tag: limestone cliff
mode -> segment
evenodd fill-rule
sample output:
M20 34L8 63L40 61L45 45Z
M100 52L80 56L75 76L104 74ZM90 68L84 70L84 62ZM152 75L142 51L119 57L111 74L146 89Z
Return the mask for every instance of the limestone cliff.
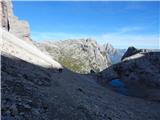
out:
M30 31L28 22L23 20L19 20L17 16L14 15L13 8L11 0L3 0L1 1L0 2L0 26L6 30L13 34L19 38L27 41L31 41L30 35Z
M72 70L73 71L81 73L88 73L91 71L98 72L103 70L110 66L111 64L110 58L106 55L102 54L100 50L98 45L95 40L89 39L79 39L75 40L67 40L54 42L52 41L48 41L41 43L36 43L37 47L49 54L55 59L66 67Z

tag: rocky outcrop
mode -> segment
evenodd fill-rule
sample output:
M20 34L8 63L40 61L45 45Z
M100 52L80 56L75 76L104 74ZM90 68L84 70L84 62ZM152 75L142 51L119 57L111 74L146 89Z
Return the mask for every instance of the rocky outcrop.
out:
M41 43L36 43L37 47L39 48L46 53L50 54L51 56L63 65L73 71L81 73L88 73L92 70L96 72L102 71L103 70L111 65L111 63L110 58L106 55L102 54L96 41L89 39L81 39L77 40L69 40L53 42L50 41Z
M147 99L158 101L160 100L160 93L159 95L160 89L160 52L145 52L145 50L138 50L134 48L133 48L129 49L130 50L126 52L126 57L124 57L123 61L120 62L111 66L105 70L97 74L98 81L101 85L105 86L110 84L113 80L118 80L123 82L125 86L124 89L124 91L125 93L122 92L121 94L125 94L130 95L136 97L141 97ZM119 88L121 92L122 89L123 88ZM132 55L130 57L128 54L131 54ZM133 49L134 52L132 52L132 50L130 49ZM132 54L130 53L134 53L135 54ZM136 51L141 51L139 52Z
M100 45L100 50L103 52L110 54L115 54L117 51L118 50L114 48L111 44L107 43L108 44Z
M151 52L151 50L147 49L137 49L134 47L129 47L125 53L122 57L121 60L124 60L126 58L136 54L141 53Z
M1 27L13 34L19 38L27 41L31 41L30 35L30 31L28 22L23 20L24 21L17 19L19 18L15 16L13 12L13 8L11 0L4 0L0 1L0 18L1 16L0 23L0 27Z
M139 84L156 87L160 87L160 52L145 52L145 50L138 50L132 47L133 48L129 48L127 52L125 54L123 58L123 61L110 67L110 68L105 70L101 73L100 73L104 80L106 78L107 81L116 78L122 79L124 81L130 84ZM113 74L112 77L108 77L109 72ZM130 55L132 56L129 56Z
M145 85L156 87L156 86L160 87L160 54L159 52L148 52L144 53L139 53L131 56L126 59L125 60L125 61L119 64L115 67L115 69L119 75L121 79L122 79L128 82L132 83L136 83L147 84Z

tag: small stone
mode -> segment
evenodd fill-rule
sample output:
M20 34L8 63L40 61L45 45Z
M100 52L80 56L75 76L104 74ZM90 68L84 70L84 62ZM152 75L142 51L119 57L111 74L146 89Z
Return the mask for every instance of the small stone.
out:
M24 115L25 113L24 112L20 112L20 115Z
M33 114L38 115L39 114L39 110L34 108L33 107L32 112Z
M15 104L14 104L9 108L12 110L12 114L15 115L19 112L18 111L17 108Z
M11 113L8 109L5 113L6 115L10 115Z
M38 84L41 85L42 85L42 81L38 81Z
M32 109L30 108L32 107L26 104L23 106L28 109Z

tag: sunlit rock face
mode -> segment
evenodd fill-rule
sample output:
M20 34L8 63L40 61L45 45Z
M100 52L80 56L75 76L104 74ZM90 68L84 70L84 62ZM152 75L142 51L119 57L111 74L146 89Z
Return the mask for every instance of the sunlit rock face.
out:
M10 54L28 62L36 64L41 66L57 68L62 67L60 64L53 60L48 56L43 53L34 46L30 38L30 34L29 25L27 21L24 21L18 20L18 17L14 16L12 4L11 0L3 0L1 1L0 2L0 26L1 24L0 30L2 41L0 45L1 51Z
M31 41L30 35L30 31L28 22L23 20L19 20L18 17L15 16L13 10L13 8L11 0L3 0L1 1L0 2L0 18L1 16L0 22L0 26L6 30L13 34L19 38L27 41Z
M55 41L48 41L41 43L36 43L37 46L46 53L50 54L52 57L65 66L73 71L80 73L90 73L91 70L97 72L101 71L105 69L111 65L111 61L109 57L106 55L102 54L98 45L95 40L89 39L79 39L77 40L68 40L53 42Z
M140 53L138 54L143 53L151 52L153 50L145 49L137 49L134 47L129 47L125 53L122 57L121 60L124 60L128 58L126 57L131 57L132 55L132 58L134 54L136 58L137 55L136 54Z
M2 41L0 45L1 51L17 57L18 58L19 58L25 61L38 65L45 67L60 68L62 68L62 66L57 62L53 60L50 56L46 55L38 49L32 44L30 44L23 40L18 38L12 34L6 31L7 30L2 30L0 27L0 29L2 32Z

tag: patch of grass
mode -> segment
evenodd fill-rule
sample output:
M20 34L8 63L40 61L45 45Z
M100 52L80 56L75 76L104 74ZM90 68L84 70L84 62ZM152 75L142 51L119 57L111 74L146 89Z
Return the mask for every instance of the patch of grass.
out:
M63 65L67 68L73 71L80 73L84 73L83 66L84 68L84 63L83 63L79 60L69 57L65 56L61 56L60 58L59 56L58 62Z

